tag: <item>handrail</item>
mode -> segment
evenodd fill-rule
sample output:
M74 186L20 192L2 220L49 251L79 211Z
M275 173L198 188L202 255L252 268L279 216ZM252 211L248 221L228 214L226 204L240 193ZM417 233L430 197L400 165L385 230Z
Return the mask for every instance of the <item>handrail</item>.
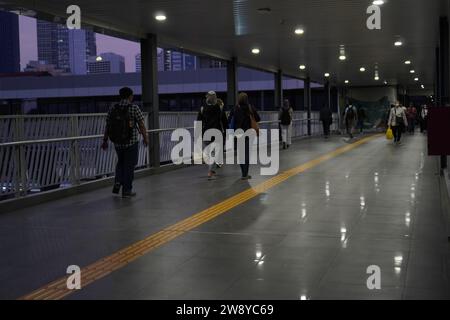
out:
M0 147L5 147L20 146L34 144L52 143L59 142L66 142L87 140L101 138L105 135L99 134L97 135L78 136L72 137L56 138L42 139L32 140L16 141L10 142L0 143ZM181 128L167 128L155 129L147 130L147 133L159 133L173 131L177 129L194 129L194 127L185 127ZM262 121L258 124L266 124L279 123L281 120L270 120L268 121ZM291 121L296 122L312 120L319 120L317 119L294 119Z

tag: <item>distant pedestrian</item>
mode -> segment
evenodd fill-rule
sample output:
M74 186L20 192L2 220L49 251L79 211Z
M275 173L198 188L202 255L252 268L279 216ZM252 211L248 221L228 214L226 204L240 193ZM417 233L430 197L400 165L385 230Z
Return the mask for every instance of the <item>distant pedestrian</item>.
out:
M420 127L421 133L425 133L423 132L427 131L428 113L428 109L426 105L423 105L420 114L420 118L419 123L420 121Z
M137 105L132 104L133 98L133 92L129 87L120 88L120 102L112 107L107 114L106 125L102 147L105 151L108 147L108 139L114 143L117 156L117 161L115 175L115 181L113 189L113 194L118 194L122 186L122 198L133 198L136 194L133 190L134 171L138 161L139 139L139 132L143 138L144 145L148 145L148 136L144 121L144 116Z
M292 143L292 124L294 113L293 109L290 105L289 100L285 99L283 102L283 106L280 111L279 114L279 118L281 126L282 139L283 149L289 148Z
M411 103L409 108L407 109L407 113L408 127L408 131L410 134L414 134L415 130L415 127L417 119L417 111L413 104Z
M327 139L329 138L330 134L330 127L332 123L332 113L329 107L325 105L324 105L322 109L320 111L320 121L322 122L323 128L324 137Z
M349 104L346 108L344 112L344 121L346 126L347 134L348 134L350 139L353 139L353 133L355 126L357 122L357 112L356 107L352 106L354 105Z
M364 124L367 117L366 112L366 111L363 107L359 107L358 109L357 118L357 128L359 129L360 133L363 133L364 128Z
M403 107L397 102L394 107L391 110L388 123L392 130L394 135L394 144L401 144L401 138L404 127L408 125L408 123L405 111Z
M257 128L257 123L261 121L260 117L256 109L249 104L247 93L241 92L238 97L238 103L232 111L230 115L230 119L234 122L234 126L236 130L241 129L245 132L250 129L254 128L255 125ZM248 137L243 136L237 139L246 139L243 141L237 141L239 146L239 142L245 146L244 155L243 163L240 164L242 176L241 177L242 180L247 180L252 178L249 174L250 158L250 148L251 142Z
M217 129L224 135L227 128L228 121L226 114L223 109L224 104L223 104L222 100L217 99L217 94L213 91L209 91L206 96L206 101L205 105L200 108L197 118L197 121L202 121L202 135L209 129ZM214 163L208 165L208 179L210 180L214 178L217 174L216 169L220 168L222 164L218 164L214 162ZM204 147L208 146L216 143L214 139L211 141L204 142ZM215 157L216 156L213 152L211 156ZM212 146L213 150L215 149L213 145Z

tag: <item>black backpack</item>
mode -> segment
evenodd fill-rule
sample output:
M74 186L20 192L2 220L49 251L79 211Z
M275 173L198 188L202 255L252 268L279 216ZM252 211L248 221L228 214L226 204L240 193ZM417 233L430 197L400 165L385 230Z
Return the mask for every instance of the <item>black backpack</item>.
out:
M288 109L284 109L283 107L281 117L281 125L290 125L292 120Z
M346 114L346 118L347 120L351 120L355 119L355 115L356 116L354 107L349 107L347 110Z
M133 128L131 124L131 118L129 112L129 105L125 106L121 106L117 104L112 108L110 115L108 126L108 135L111 141L116 144L125 144L129 143L132 137L132 133Z

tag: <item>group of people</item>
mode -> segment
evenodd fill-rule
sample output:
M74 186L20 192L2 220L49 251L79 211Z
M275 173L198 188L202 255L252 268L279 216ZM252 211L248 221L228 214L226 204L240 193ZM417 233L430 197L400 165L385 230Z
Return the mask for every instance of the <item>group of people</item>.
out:
M261 121L260 117L257 111L249 102L248 95L242 91L238 96L238 100L237 104L230 112L228 116L225 111L223 101L219 99L214 91L209 91L206 96L205 105L201 107L197 117L197 121L201 121L203 133L210 129L217 129L225 135L226 131L228 128L236 130L241 128L244 132L250 129L257 129L254 124ZM250 142L249 138L244 136L245 151L244 160L240 165L241 171L241 180L247 180L252 178L249 174L250 154ZM212 180L217 176L217 170L222 166L219 164L213 163L208 166L208 179ZM212 141L205 142L204 148L215 141L213 138Z
M122 187L122 197L127 198L135 197L132 186L134 175L134 170L138 160L138 149L139 133L143 136L144 145L148 144L147 130L144 121L144 116L139 107L133 103L133 92L129 87L120 88L120 101L109 110L106 120L106 125L102 147L104 149L108 149L108 140L111 140L114 144L118 160L116 165L115 178L113 193L118 194ZM225 135L227 129L241 129L245 132L250 129L259 130L258 124L261 120L256 108L250 105L248 95L242 91L239 95L237 103L231 110L228 116L225 111L223 101L219 99L213 90L206 94L205 105L200 108L197 118L202 124L203 133L210 129L217 129ZM428 110L425 105L419 111L412 105L408 108L404 107L397 101L389 111L386 125L392 129L395 144L400 144L402 133L406 131L414 134L416 122L420 123L421 131L425 131L427 127ZM285 99L278 115L283 149L287 149L292 143L292 127L294 112L290 105L289 100ZM365 110L349 104L345 108L343 118L349 138L353 138L353 132L356 127L362 132L366 115ZM248 136L244 135L241 142L245 147L244 161L240 161L241 175L242 180L252 179L249 174L250 156L250 147L251 143ZM320 112L320 120L323 124L323 130L325 138L330 137L330 126L333 122L331 109L324 107ZM208 179L214 179L221 164L213 163L208 166ZM215 141L214 140L205 143L204 148Z
M394 105L391 105L387 122L387 126L392 129L394 137L394 144L401 144L402 133L407 132L412 135L415 133L417 122L420 126L420 130L422 134L427 130L428 114L428 107L425 105L421 106L419 113L413 103L407 108L403 106L397 101Z

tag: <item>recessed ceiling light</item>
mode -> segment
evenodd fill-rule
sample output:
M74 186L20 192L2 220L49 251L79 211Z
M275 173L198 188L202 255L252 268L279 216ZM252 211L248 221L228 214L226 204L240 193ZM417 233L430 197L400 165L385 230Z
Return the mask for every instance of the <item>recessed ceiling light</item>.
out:
M386 85L389 83L385 80L384 83Z
M410 70L410 73L413 74L415 73L415 70Z
M329 77L331 75L329 73L325 73L324 75L325 77Z
M260 49L258 48L253 48L251 52L254 54L259 54L260 53Z
M375 5L379 5L377 6L382 5L384 4L384 1L382 0L377 0L373 1L374 6Z
M349 83L349 80L346 80L344 81L346 85L347 84Z
M378 81L380 79L378 78L380 77L376 76L375 75L374 80Z
M304 29L302 28L298 28L294 30L295 34L300 35L304 34Z
M100 56L97 56L95 60L98 62L102 61L104 59Z
M425 89L424 85L422 83L421 88L424 89Z
M159 21L164 21L168 18L163 14L157 14L155 17L156 20Z
M408 60L404 62L406 65L410 65L412 63L410 62L412 61Z
M402 46L403 44L403 42L398 40L399 41L397 41L393 44L398 47L398 46Z
M306 68L306 66L305 65L301 65L298 67L302 70L305 70Z
M364 72L367 70L363 67L361 67L360 70L360 72Z
M414 77L414 81L419 81L419 78L416 77L415 79Z
M341 55L340 57L339 55L339 59L342 61L346 60L346 56L345 55Z

